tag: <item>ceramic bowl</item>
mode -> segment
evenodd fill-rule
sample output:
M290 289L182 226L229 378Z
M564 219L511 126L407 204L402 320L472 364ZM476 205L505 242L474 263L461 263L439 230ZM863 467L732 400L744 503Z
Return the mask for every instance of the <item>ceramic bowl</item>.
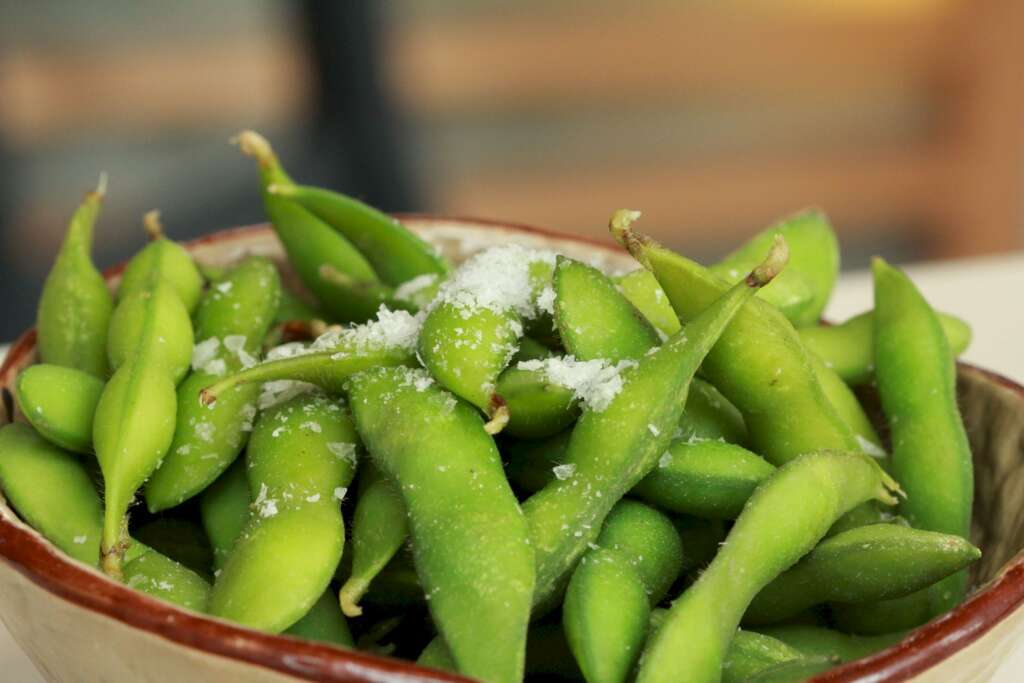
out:
M339 683L404 683L468 680L460 677L419 668L410 663L254 631L176 608L110 581L98 571L67 558L22 521L0 499L0 618L48 681L131 681L139 683L242 680L261 683L309 680ZM961 364L959 371L960 400L974 455L976 482L973 540L985 553L974 569L974 592L958 609L918 629L890 649L824 673L816 681L986 680L1024 633L1024 456L1024 388L989 371ZM631 259L615 246L543 230L487 221L409 216L402 219L456 261L484 247L511 242L552 249L615 269L635 268ZM250 254L268 255L280 265L286 282L296 290L298 285L271 230L263 225L217 233L188 244L197 261L222 266ZM17 372L35 361L35 334L30 329L12 347L0 370L3 401L0 424L18 418L10 390ZM112 286L116 284L120 268L107 273Z

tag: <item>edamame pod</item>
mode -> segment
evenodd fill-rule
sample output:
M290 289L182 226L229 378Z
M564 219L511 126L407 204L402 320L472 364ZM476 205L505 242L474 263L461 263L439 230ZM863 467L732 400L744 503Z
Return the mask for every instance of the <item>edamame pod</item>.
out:
M27 367L17 376L15 384L15 396L19 408L38 433L51 442L65 449L80 453L92 452L92 429L95 410L105 383L92 374L64 366L41 364Z
M431 274L444 277L450 269L444 258L430 245L406 228L397 220L358 200L330 190L288 183L267 187L267 193L290 200L301 206L340 233L356 247L369 262L382 281L389 285L396 287L423 275Z
M872 378L874 371L873 344L874 324L874 312L867 311L838 324L803 327L798 330L803 344L841 377L847 384L858 385L866 383ZM971 329L966 322L950 314L936 313L953 355L958 356L968 347L971 340Z
M308 640L323 642L338 646L350 648L355 646L351 632L332 590L326 590L306 614L283 633Z
M149 290L141 290L121 298L112 316L110 325L109 358L111 368L116 371L144 349L147 356L147 362L155 366L175 384L185 377L191 362L194 338L190 317L181 300L166 280L159 277L153 281L154 287Z
M847 452L821 451L801 456L782 467L760 486L743 510L714 560L698 579L673 605L665 624L649 641L641 660L637 683L668 683L682 679L695 682L720 680L724 654L748 605L761 589L810 550L825 534L835 520L859 504L873 499L888 504L896 503L890 490L898 490L894 481L868 456ZM792 505L794 498L801 501L799 508Z
M248 475L254 509L214 584L209 603L209 613L261 630L277 633L287 629L307 613L326 590L342 555L344 526L339 505L355 472L357 435L345 410L337 403L320 394L303 394L259 414L247 451Z
M134 529L132 535L134 540L164 555L205 578L212 576L213 552L204 530L200 525L186 519L171 517L159 517Z
M785 663L805 659L806 655L782 641L764 634L739 629L732 640L723 662L722 675L722 683L741 683L767 669Z
M838 277L840 257L837 238L826 216L819 210L807 210L784 219L756 235L721 261L707 270L733 284L761 260L768 251L775 235L783 235L790 249L790 263L785 272L770 285L764 288L758 296L775 305L796 327L817 324Z
M980 550L958 536L918 530L894 524L880 524L856 528L836 535L822 542L797 564L779 576L758 593L744 615L744 623L755 625L782 621L818 604L826 602L861 603L901 597L925 588L967 566L980 557Z
M304 284L331 315L342 322L361 322L371 317L381 304L390 302L391 289L382 285L367 259L343 236L298 204L268 191L271 185L282 188L294 185L281 166L268 141L253 131L244 131L235 138L241 151L257 160L261 179L264 208L292 264Z
M811 352L807 352L807 357L814 371L815 376L823 392L836 411L852 432L860 450L873 457L885 459L887 455L871 422L856 396L847 384L833 371Z
M159 211L149 211L144 218L144 225L151 239L148 245L132 258L124 270L117 292L118 303L151 288L151 274L155 268L160 271L160 277L167 281L189 313L194 311L199 301L203 285L203 279L192 257L184 247L166 238L159 220ZM117 341L116 337L111 333L111 342Z
M755 300L742 310L709 354L702 367L703 375L744 414L750 447L773 464L780 465L801 454L823 448L858 450L858 445L852 431L823 392L812 365L793 326L776 308L764 301ZM623 211L612 217L612 231L618 241L655 275L681 319L690 320L725 291L725 285L700 265L668 250L630 227L637 214Z
M759 632L783 642L806 656L815 657L828 657L843 662L856 660L892 646L903 638L904 632L893 633L877 636L858 636L846 634L830 629L814 626L793 624L760 628Z
M874 340L876 379L883 409L890 427L893 447L892 471L907 491L907 496L898 510L913 527L970 538L973 495L973 466L970 448L957 405L955 362L942 328L934 312L908 277L877 257L873 262L875 293ZM929 589L930 616L937 616L959 604L967 590L967 572L961 571Z
M425 372L403 368L375 368L354 376L350 383L351 406L358 430L375 464L396 483L406 505L417 571L422 581L432 616L462 673L490 682L521 681L534 577L533 562L527 526L503 473L499 453L475 411L438 387Z
M575 394L572 390L551 381L543 371L522 369L517 367L510 367L500 374L496 386L496 392L504 401L508 409L509 421L505 429L508 434L527 439L535 439L547 437L564 430L579 416L579 410Z
M251 499L246 471L246 465L243 459L237 459L233 465L226 471L202 493L199 500L201 520L213 550L213 565L215 570L220 570L249 519Z
M470 258L441 287L437 297L427 311L418 342L418 354L423 364L444 387L477 407L490 418L486 429L492 434L500 432L508 422L508 410L501 396L496 393L498 377L517 351L523 332L523 320L537 317L545 306L550 307L552 296L541 297L554 265L554 253L530 250L517 245L507 245L489 249Z
M359 603L373 580L391 560L406 541L408 534L405 505L393 482L383 476L374 465L367 463L362 466L360 474L360 490L353 517L351 550L352 568L338 595L340 606L346 616L355 617L363 613Z
M598 537L596 547L584 554L570 579L563 604L563 625L570 648L588 683L616 683L625 681L637 658L648 628L651 607L659 601L681 572L683 561L683 547L671 521L660 512L635 501L622 500L611 510Z
M91 566L99 565L102 505L87 471L76 457L43 439L32 427L22 423L11 423L0 428L0 485L6 498L19 515L48 540L68 555Z
M691 384L685 409L679 423L679 438L688 439L719 439L729 443L743 445L747 443L747 430L742 413L711 384L695 376Z
M323 312L287 289L282 288L280 300L273 322L279 324L297 321L325 320L326 316Z
M622 294L637 308L652 325L664 335L669 336L679 331L681 324L667 297L654 276L647 269L641 268L625 275L613 278Z
M746 679L746 683L801 683L838 665L834 659L826 657L810 657L786 661L762 670Z
M114 301L104 279L91 260L94 227L105 192L105 176L101 176L98 188L88 194L72 216L62 245L55 262L46 279L38 306L37 323L37 348L42 362L76 369L103 378L108 374L106 351L108 327Z
M710 350L742 306L786 264L785 242L779 242L764 264L755 269L743 283L735 287L669 340L616 377L613 387L599 393L611 400L584 410L571 435L563 469L565 476L555 479L525 502L522 509L529 523L537 570L536 604L544 606L560 592L576 562L596 535L608 512L621 497L651 471L669 443L684 407L690 380Z
M147 548L134 559L127 557L123 568L125 585L154 597L193 611L201 612L205 610L211 587L204 578L187 567L156 551Z
M204 406L199 399L200 391L215 381L218 376L255 364L261 343L270 325L279 300L280 280L275 266L265 258L252 257L231 268L205 294L196 313L195 329L198 342L192 354L192 372L178 389L176 429L173 441L166 455L146 485L145 496L149 511L156 512L180 504L206 488L235 460L246 442L256 414L259 389L258 385L242 385L222 394L216 405Z

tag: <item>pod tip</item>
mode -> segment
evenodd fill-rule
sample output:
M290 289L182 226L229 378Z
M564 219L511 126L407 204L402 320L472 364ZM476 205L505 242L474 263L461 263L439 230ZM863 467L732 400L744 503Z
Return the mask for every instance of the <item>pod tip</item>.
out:
M510 418L510 412L506 402L499 394L492 394L490 401L489 409L490 419L484 426L485 432L493 436L501 432L508 425Z
M243 130L230 140L232 144L236 144L244 154L256 158L260 165L266 167L272 165L275 160L274 153L270 144L267 139L255 131L251 130Z
M646 267L650 268L649 262L645 255L645 247L655 244L650 238L633 230L632 225L642 215L640 211L628 209L619 209L612 214L609 223L609 229L614 239L629 251L631 255Z
M785 267L789 259L789 248L782 234L776 234L769 252L762 263L752 270L745 280L750 287L756 288L763 287L772 281Z
M217 393L213 387L208 387L201 390L199 394L199 399L201 406L208 407L214 404L217 400Z
M98 198L102 199L107 194L108 180L108 173L102 170L99 175L97 186L93 193Z
M145 213L143 217L143 225L146 232L152 241L160 239L164 236L163 226L160 217L160 210L154 209Z
M357 604L358 595L351 595L347 589L349 585L346 583L339 592L339 601L340 607L344 615L351 618L361 616L363 612L362 608Z

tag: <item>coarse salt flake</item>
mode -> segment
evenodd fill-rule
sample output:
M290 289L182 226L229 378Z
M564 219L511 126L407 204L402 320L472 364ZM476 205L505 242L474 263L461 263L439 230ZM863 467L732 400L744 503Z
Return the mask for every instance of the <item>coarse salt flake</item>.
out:
M571 390L593 412L603 412L623 388L622 371L636 365L636 361L624 360L612 365L602 358L586 361L577 361L572 355L538 360L523 361L517 364L519 369L543 372L550 382Z
M574 476L576 468L575 464L569 463L553 466L553 472L556 478L561 481L567 480Z

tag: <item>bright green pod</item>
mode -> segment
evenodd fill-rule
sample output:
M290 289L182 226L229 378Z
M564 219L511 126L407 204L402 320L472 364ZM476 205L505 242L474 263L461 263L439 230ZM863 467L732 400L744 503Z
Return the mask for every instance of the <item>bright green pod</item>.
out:
M186 519L170 517L159 517L134 529L132 533L133 539L183 565L203 577L212 577L213 555L212 548L203 528L198 524Z
M292 264L303 283L316 297L321 306L334 318L343 322L362 322L373 316L381 304L397 305L391 300L391 289L382 284L367 259L343 236L299 204L269 192L268 187L273 186L279 190L295 185L281 166L269 143L253 130L238 134L237 141L243 153L256 159L259 169L265 211Z
M827 602L862 603L902 597L923 589L969 565L980 557L980 551L966 540L956 536L919 530L894 524L881 524L856 528L836 535L822 542L797 564L775 579L757 594L744 616L744 623L752 625L781 622L817 604Z
M798 332L805 346L819 357L849 385L861 385L870 381L874 373L873 341L874 327L874 315L872 311L867 311L835 325L819 325L800 328ZM972 330L966 322L950 314L937 313L941 325L953 355L958 356L970 345Z
M518 350L523 331L523 321L538 317L545 307L550 308L553 301L548 287L554 262L554 253L535 251L511 244L489 249L469 258L441 287L424 320L417 347L418 356L434 378L455 395L474 405L490 418L487 427L489 433L499 433L507 423L509 412L502 397L495 391L498 378Z
M832 605L830 611L831 623L841 632L863 636L878 636L913 629L928 621L931 617L929 598L929 590L927 589L903 597L868 603L845 603Z
M752 676L746 679L746 683L801 683L838 665L834 659L825 657L810 657L786 661L761 670Z
M854 393L835 371L829 368L812 352L808 352L807 357L810 362L817 380L823 392L836 411L852 432L860 450L875 458L884 459L886 454L881 441L864 409Z
M612 280L595 268L560 255L557 260L553 278L553 286L555 293L555 320L563 345L568 353L581 360L600 358L613 363L626 359L636 359L661 342L657 331L616 287Z
M303 617L284 632L287 635L348 648L354 647L354 643L350 629L341 611L333 591L327 589Z
M425 372L403 368L374 368L351 379L350 397L357 428L375 464L396 483L407 509L416 568L428 598L430 612L462 673L495 683L521 681L534 578L533 560L527 525L502 470L500 457L477 412L434 384Z
M205 611L211 587L204 578L184 565L158 552L151 550L125 562L123 569L126 585L156 598L196 612Z
M523 511L529 523L537 570L536 604L545 607L559 595L577 561L597 535L604 519L616 502L654 468L667 447L683 411L690 381L705 357L739 310L785 263L785 246L781 243L765 263L673 337L615 377L614 387L599 392L607 403L584 410L573 430L559 476L523 503Z
M327 320L325 313L286 288L282 288L280 299L273 323L278 324L295 321Z
M92 451L92 431L94 414L105 384L93 374L58 365L41 364L28 367L17 376L15 384L15 396L19 409L40 435L60 447L79 453L88 453Z
M272 196L285 198L298 204L344 236L356 247L369 262L384 283L396 287L425 274L446 276L450 267L435 248L404 227L399 221L358 200L334 191L301 185L283 184L271 186L268 191Z
M102 504L87 470L76 457L47 441L26 424L11 423L0 428L0 486L6 499L25 521L66 554L91 566L98 566L101 532Z
M647 270L642 268L619 277L613 278L622 294L636 307L653 326L666 336L671 336L680 330L681 324L667 297L654 276Z
M115 371L139 353L146 353L148 363L155 364L177 384L187 374L192 358L194 337L191 319L181 300L170 286L161 280L151 290L140 290L121 298L111 318L108 351L111 368Z
M509 421L505 429L508 434L525 439L539 439L559 433L571 424L579 415L576 397L572 390L550 381L543 371L522 369L510 367L499 376L495 390L508 407Z
M405 505L393 482L383 476L373 464L363 464L360 471L360 487L352 522L351 547L352 566L351 571L338 593L338 602L345 615L352 617L361 615L363 609L358 605L373 581L392 559L408 538L408 530Z
M679 437L685 439L720 439L729 443L742 445L747 443L747 430L742 413L710 383L695 377L691 384L685 409L679 423Z
M911 281L904 273L877 258L873 262L875 292L874 339L876 380L883 410L889 424L893 447L891 471L907 492L907 498L900 503L899 511L913 527L970 538L974 487L972 454L957 404L955 360L936 314ZM961 571L929 589L930 616L940 615L960 603L967 591L968 572Z
M151 239L150 243L136 254L128 263L122 275L117 294L119 303L138 294L152 289L151 274L155 269L159 269L160 275L173 289L189 314L195 310L200 298L203 286L203 279L192 257L183 246L164 237L157 212L153 211L145 215L144 222ZM111 329L111 341L115 339Z
M41 362L73 368L103 378L109 373L106 350L109 321L113 308L113 299L104 279L92 262L91 255L94 227L105 192L105 178L101 178L99 189L87 194L72 216L63 243L53 266L45 281L38 308L37 319L37 346Z
M824 393L794 326L771 304L757 299L741 311L709 354L702 367L702 374L743 413L749 436L749 446L773 464L780 465L804 453L823 448L858 450L858 444L851 430ZM620 211L612 219L612 233L659 281L681 320L690 320L726 291L726 285L702 266L668 250L630 227L636 215Z
M216 579L209 601L209 613L256 629L276 633L286 630L305 615L328 587L342 554L345 530L339 506L355 473L357 438L349 416L340 404L320 394L304 394L262 412L257 420L247 450L248 476L254 509Z
M201 494L199 501L201 520L213 551L213 565L215 570L221 569L249 519L251 499L246 471L246 464L243 459L239 459Z
M515 362L534 360L542 360L553 356L554 352L544 344L537 340L529 336L524 336L519 342L519 347L513 360Z
M274 265L264 258L252 257L233 267L211 286L201 301L195 317L195 335L198 343L192 354L193 371L178 388L177 424L173 441L165 457L146 485L145 496L149 511L156 512L180 504L203 490L230 466L244 447L256 413L260 387L254 384L243 385L223 393L215 404L207 406L199 401L200 392L226 373L238 371L255 363L278 304L280 293L280 278Z
M619 683L624 682L635 663L648 630L651 607L658 603L681 572L683 563L683 547L671 520L655 509L634 501L622 500L608 514L595 547L582 556L568 584L562 611L563 625L570 648L588 683Z
M759 632L783 642L808 657L827 657L843 662L856 660L892 646L903 638L904 632L892 633L876 636L859 636L846 634L830 629L816 626L795 624L788 624L772 627L759 628Z
M779 639L763 634L740 629L733 638L723 662L721 683L741 683L769 668L785 663L805 659L805 655Z
M776 235L783 235L790 248L790 263L785 272L770 285L764 288L759 296L774 305L797 326L813 325L817 323L828 301L838 276L840 261L838 240L826 216L818 210L808 210L784 219L756 235L721 261L709 268L710 272L732 284L763 259Z
M720 680L724 655L751 600L765 586L815 546L836 519L869 499L893 505L895 484L870 457L854 452L821 451L798 457L775 472L752 496L710 565L673 605L664 626L647 642L637 679L638 683L666 683L682 680L698 682ZM800 500L800 506L793 507L792 500Z

